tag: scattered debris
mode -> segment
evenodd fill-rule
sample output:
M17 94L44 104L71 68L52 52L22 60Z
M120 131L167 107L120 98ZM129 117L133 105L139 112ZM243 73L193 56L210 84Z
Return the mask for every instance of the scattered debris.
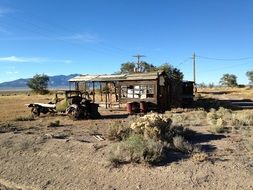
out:
M94 138L100 141L104 141L106 139L101 136L103 135L100 135L96 134L98 135L93 135Z
M70 135L70 134L62 132L58 133L54 134L53 133L52 138L61 139L67 139Z

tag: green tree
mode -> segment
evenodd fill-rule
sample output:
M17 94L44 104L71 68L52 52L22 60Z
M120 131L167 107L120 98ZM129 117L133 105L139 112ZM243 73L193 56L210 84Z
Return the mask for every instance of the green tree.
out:
M250 82L250 84L253 84L253 70L246 72L246 76L247 76Z
M118 73L133 73L135 70L136 64L133 62L128 62L121 64L120 72ZM144 61L140 62L139 66L141 67L140 70L144 72L148 72L156 70L156 67L153 65L146 62L142 62Z
M49 77L47 75L43 74L36 74L36 75L32 77L34 78L29 79L27 83L27 86L32 89L35 93L44 94L48 93L47 86L48 88Z
M170 78L181 81L181 79L182 81L184 76L183 74L180 70L167 63L161 65L157 67L151 64L142 61L139 65L141 68L140 70L143 72L149 72L161 70L164 70L165 72ZM116 72L119 73L125 73L129 74L130 73L134 73L136 65L134 62L129 62L121 64L120 72Z
M155 66L146 62L141 62L140 65L143 69L144 72L147 72L156 71L157 69Z
M182 81L184 76L183 74L180 70L167 63L163 64L161 66L157 67L157 69L162 70L166 71L165 72L170 78L181 81L181 79Z
M237 79L236 75L230 74L224 74L220 80L220 84L223 86L234 87L238 85L237 83Z
M119 74L120 73L124 73L122 74L129 73L127 74L132 73L134 72L135 64L134 62L125 62L127 63L122 63L121 66Z

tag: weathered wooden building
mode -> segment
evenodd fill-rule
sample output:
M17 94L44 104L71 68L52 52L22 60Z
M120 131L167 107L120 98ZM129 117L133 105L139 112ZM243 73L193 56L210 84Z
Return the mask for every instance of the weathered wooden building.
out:
M81 75L73 78L69 80L70 86L74 86L74 89L84 91L92 95L92 98L95 103L96 93L100 93L101 101L103 96L105 96L105 103L106 107L112 104L112 96L115 96L114 100L120 107L120 105L132 102L140 103L144 102L147 108L147 111L151 110L162 111L168 110L172 107L178 107L182 104L183 96L183 86L181 82L177 82L170 79L164 71L156 71L158 72L136 73L131 74L109 75Z

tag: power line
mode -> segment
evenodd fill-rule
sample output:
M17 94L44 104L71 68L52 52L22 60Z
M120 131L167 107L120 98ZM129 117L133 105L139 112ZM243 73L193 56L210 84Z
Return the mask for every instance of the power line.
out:
M223 67L221 67L209 70L206 70L206 72L218 71L222 69L227 69L240 66L242 65L240 62L239 64L235 64ZM253 64L251 63L244 63L244 65Z
M249 57L235 58L217 58L204 56L196 55L196 57L204 59L212 60L221 61L236 61L249 60L253 59L253 57Z
M185 59L175 66L176 67L177 67L187 62L193 58L189 57Z

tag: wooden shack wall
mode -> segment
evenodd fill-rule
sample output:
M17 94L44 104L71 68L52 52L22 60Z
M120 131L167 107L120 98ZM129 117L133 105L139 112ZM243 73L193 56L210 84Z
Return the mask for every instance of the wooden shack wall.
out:
M138 102L143 101L150 103L147 105L154 110L161 111L169 110L170 108L171 96L169 86L169 81L167 77L163 75L162 75L157 78L159 79L147 80L140 80L124 81L120 81L118 84L118 91L120 99L119 98L120 103L134 102ZM139 85L154 85L154 96L151 98L139 99L141 98L122 98L121 95L121 87L124 86L129 86L132 85L132 86ZM160 77L164 77L164 84L162 85L159 83Z
M167 75L163 74L165 75L160 75L159 78L157 85L158 87L158 98L157 96L158 101L158 105L159 111L163 111L162 112L170 109L170 98L169 81Z
M172 108L174 108L181 107L183 102L182 96L183 92L182 83L181 81L171 80L170 81L170 86L169 84L170 88L169 86L170 92L170 104Z

